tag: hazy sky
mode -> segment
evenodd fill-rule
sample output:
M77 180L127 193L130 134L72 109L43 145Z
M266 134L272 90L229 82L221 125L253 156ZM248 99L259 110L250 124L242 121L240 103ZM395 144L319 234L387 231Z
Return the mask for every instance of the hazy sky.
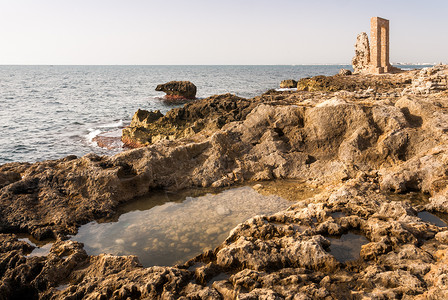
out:
M0 0L0 64L207 64L308 64L351 63L357 33L364 31L370 33L370 17L378 16L391 20L391 62L448 62L448 0L442 0L285 0L272 1L258 0L164 0Z

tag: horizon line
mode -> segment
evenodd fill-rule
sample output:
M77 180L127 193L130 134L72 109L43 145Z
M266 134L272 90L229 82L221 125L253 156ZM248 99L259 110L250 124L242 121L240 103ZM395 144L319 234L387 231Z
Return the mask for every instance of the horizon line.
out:
M0 66L353 66L349 63L310 63L308 64L0 64ZM392 65L434 65L439 63L419 63L421 62L416 63L412 62L410 63L396 62L392 63Z

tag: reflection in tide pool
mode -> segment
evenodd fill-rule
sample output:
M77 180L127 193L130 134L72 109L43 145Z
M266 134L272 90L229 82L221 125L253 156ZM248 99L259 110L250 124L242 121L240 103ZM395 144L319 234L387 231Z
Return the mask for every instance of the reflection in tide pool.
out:
M423 211L418 213L418 217L424 221L431 223L439 227L447 227L447 223L443 220L434 214L430 213L426 211Z
M331 241L330 249L330 253L340 262L345 262L358 259L360 257L360 253L362 245L367 244L369 241L364 236L352 233L348 232L350 233L344 234L340 237L336 238L327 238Z
M48 255L53 244L53 241L51 240L38 241L31 236L26 234L17 234L18 238L19 241L23 241L35 247L27 256L26 254L27 257L40 256L44 256Z
M182 263L208 249L213 249L225 240L232 228L249 218L261 214L271 214L286 208L290 205L290 202L278 196L263 196L250 187L241 187L228 190L218 194L209 194L198 197L187 197L182 203L170 202L162 204L166 200L149 198L145 202L154 202L159 205L143 211L134 211L123 214L119 217L118 222L102 223L92 222L80 227L79 233L71 239L84 243L87 253L93 255L103 253L110 253L116 255L137 255L141 263L145 266L161 265L166 266Z

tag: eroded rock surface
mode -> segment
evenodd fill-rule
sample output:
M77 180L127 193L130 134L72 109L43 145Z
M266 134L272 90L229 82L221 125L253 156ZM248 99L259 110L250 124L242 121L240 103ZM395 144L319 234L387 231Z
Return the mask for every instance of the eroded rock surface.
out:
M419 219L418 212L448 213L448 94L444 88L434 89L428 94L402 92L422 76L440 75L445 71L439 66L433 69L381 76L334 76L347 82L334 89L277 92L271 91L252 99L244 99L229 95L211 97L171 111L164 116L156 112L137 112L131 128L142 128L151 139L141 143L150 145L111 156L88 155L32 164L13 163L0 166L0 299L20 298L63 299L203 299L443 299L448 295L447 274L448 229ZM319 188L320 193L305 200L296 201L289 209L269 216L256 216L234 228L223 243L213 251L208 251L180 266L143 268L135 256L87 255L80 243L64 240L68 234L75 233L79 225L114 213L118 205L158 188L179 189L198 186L217 187L257 180L256 190L268 193L273 191L262 181L283 178L305 179L308 184ZM330 250L331 238L354 232L365 237L369 242L362 246L357 259L342 262L337 260ZM39 239L57 237L49 255L41 257L27 256L32 247L16 237L19 232L28 233ZM411 191L423 192L429 197L418 202L406 194ZM310 87L321 81L302 81L302 85ZM328 85L337 86L333 80Z
M250 111L255 107L255 102L229 94L223 95L213 96L203 100L189 103L180 108L172 109L163 117L160 112L150 112L143 110L138 110L133 117L130 126L123 130L122 141L127 145L133 147L138 147L151 144L161 140L173 140L184 137L190 137L200 132L205 136L209 136L214 132L225 124L230 122L243 120Z
M352 64L354 69L354 73L367 73L369 72L370 60L370 52L369 39L367 33L363 32L359 34L358 33L357 40L355 46L355 56L352 60Z
M403 94L427 94L440 92L448 89L448 67L445 65L439 65L429 68L425 68L419 71L412 81L412 85L407 89L403 90Z

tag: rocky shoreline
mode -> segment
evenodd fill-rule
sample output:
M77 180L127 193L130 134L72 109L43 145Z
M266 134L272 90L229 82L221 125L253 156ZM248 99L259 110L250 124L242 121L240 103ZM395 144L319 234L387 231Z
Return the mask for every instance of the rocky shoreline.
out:
M90 154L80 158L71 156L58 160L35 163L11 163L0 166L0 299L179 299L442 299L448 297L446 260L448 256L448 228L436 226L419 218L419 212L448 213L448 85L448 67L440 65L432 68L389 75L339 75L298 80L299 91L271 91L250 100L230 95L215 96L189 103L162 116L156 112L137 111L130 127L123 131L123 140L136 148L110 157ZM299 200L288 209L270 216L257 216L236 227L219 247L178 266L142 268L136 256L87 255L81 243L66 240L81 224L114 214L119 205L160 188L178 190L193 187L222 187L244 182L260 184L257 188L263 190L265 180L288 179L303 179L311 186L319 187L320 193L304 200L292 192L288 197ZM354 231L370 241L361 247L358 260L340 262L331 254L329 237L343 235ZM48 256L26 257L32 246L18 239L17 233L28 233L38 240L56 238ZM413 201L407 193L416 191L428 195L425 201ZM393 193L401 193L399 202Z

